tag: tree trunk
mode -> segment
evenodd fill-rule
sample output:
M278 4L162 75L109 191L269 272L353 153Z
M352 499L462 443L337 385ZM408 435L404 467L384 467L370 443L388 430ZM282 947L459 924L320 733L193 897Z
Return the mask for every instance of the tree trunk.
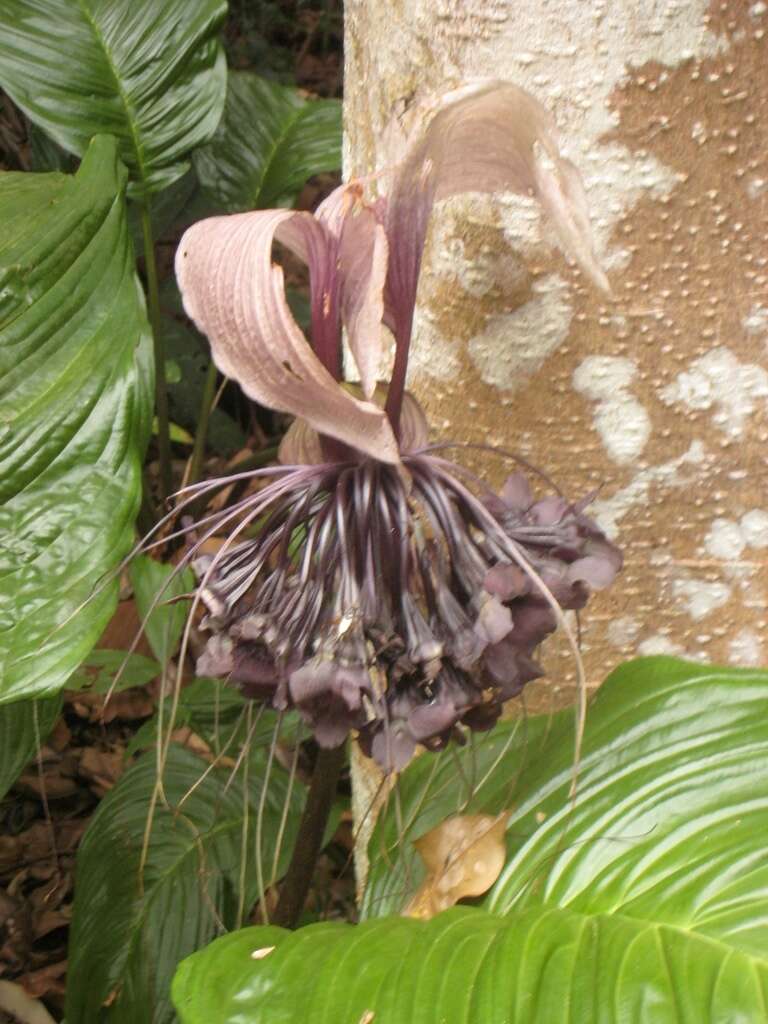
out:
M452 200L436 209L421 285L410 383L440 435L509 447L548 472L574 498L600 488L591 511L625 552L626 569L607 595L591 602L583 621L583 652L592 686L623 658L666 652L699 660L755 665L768 659L768 472L768 281L766 235L768 224L768 5L735 0L709 6L701 0L589 0L348 0L346 7L346 172L353 177L386 166L385 126L418 99L478 75L509 79L531 91L555 114L564 150L584 175L598 248L616 298L606 302L566 263L530 201L513 197ZM539 700L569 699L575 677L565 647L554 641L545 657L549 680L538 688ZM498 458L484 455L466 460L498 483L508 469Z

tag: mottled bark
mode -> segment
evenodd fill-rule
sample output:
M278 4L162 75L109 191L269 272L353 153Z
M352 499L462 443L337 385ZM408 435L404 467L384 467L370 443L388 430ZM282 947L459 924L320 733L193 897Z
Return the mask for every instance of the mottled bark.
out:
M707 661L755 664L768 659L768 503L765 442L768 438L768 36L768 8L765 2L676 0L548 0L347 0L345 97L348 175L362 175L387 164L385 125L419 99L467 77L492 75L512 80L528 89L554 111L565 151L584 173L601 257L616 296L612 302L595 293L561 256L531 203L515 198L450 201L436 210L422 286L410 382L441 435L508 446L545 469L574 497L601 488L592 511L626 553L626 572L608 594L590 604L584 624L584 655L591 684L596 685L619 660L638 654L669 652ZM545 656L550 679L539 699L567 698L575 676L566 651L554 641ZM506 468L492 456L468 460L499 482Z

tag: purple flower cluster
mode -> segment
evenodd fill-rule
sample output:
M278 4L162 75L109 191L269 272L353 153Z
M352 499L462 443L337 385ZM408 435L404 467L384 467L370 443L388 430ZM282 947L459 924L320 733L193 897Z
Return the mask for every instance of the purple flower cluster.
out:
M366 458L283 470L250 507L249 521L260 515L255 538L227 545L216 555L197 558L194 563L207 613L201 625L212 633L196 667L199 674L224 677L237 684L246 696L267 701L277 709L297 708L322 746L334 747L356 730L362 748L387 771L402 769L419 743L435 751L467 729L484 730L495 724L503 703L542 673L534 652L557 625L556 605L565 610L582 608L593 590L609 586L621 566L621 555L579 505L554 496L534 501L525 478L519 473L508 478L500 494L480 493L465 471L433 450L403 456L401 467Z
M399 160L380 177L385 190L367 198L364 182L351 182L333 191L314 212L263 210L203 220L185 231L174 262L186 312L208 338L217 367L255 401L298 417L281 447L282 468L259 471L273 482L235 508L207 517L208 532L229 534L219 554L195 560L210 638L198 665L199 673L226 677L277 709L297 707L322 746L335 747L354 729L363 748L387 770L402 768L419 743L435 750L468 729L486 729L497 720L502 704L541 672L534 653L567 609L582 608L591 590L610 584L622 558L579 506L554 496L535 502L523 477L516 473L498 496L429 446L425 416L405 390L418 281L433 203L469 191L534 196L550 217L561 244L599 288L610 290L593 248L583 187L576 169L560 155L551 118L535 99L508 81L478 80L427 101L412 113ZM271 260L275 240L306 262L310 275L311 346L290 314L282 276ZM360 376L360 398L341 381L341 327ZM384 324L396 342L392 375L378 403Z

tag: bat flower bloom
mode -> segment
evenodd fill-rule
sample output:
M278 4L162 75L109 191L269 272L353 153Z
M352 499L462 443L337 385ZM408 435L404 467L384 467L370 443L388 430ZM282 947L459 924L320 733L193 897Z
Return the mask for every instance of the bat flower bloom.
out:
M207 609L202 625L211 633L197 672L229 679L247 694L280 709L297 708L322 746L335 747L354 730L362 747L387 771L404 767L418 743L436 750L465 729L489 729L504 703L542 672L535 659L536 647L563 621L562 610L582 608L593 590L608 586L621 566L621 556L579 505L552 494L535 500L522 473L511 475L499 494L446 456L446 443L430 443L424 413L405 389L418 277L433 202L463 192L515 192L538 198L564 248L600 287L608 287L593 253L583 190L576 169L559 155L549 115L532 97L509 83L484 80L445 95L423 111L404 142L402 159L387 176L387 194L369 201L360 182L339 187L313 214L279 209L212 218L193 225L180 240L175 267L186 311L209 340L217 367L260 404L297 417L280 448L281 465L258 471L265 486L199 524L189 555L199 580L195 600ZM275 241L288 248L309 266L312 343L297 326L286 302L282 270L272 261ZM394 364L389 386L377 382L385 327L394 339ZM343 329L360 378L358 390L342 381ZM198 555L205 538L224 532L227 540L215 555Z

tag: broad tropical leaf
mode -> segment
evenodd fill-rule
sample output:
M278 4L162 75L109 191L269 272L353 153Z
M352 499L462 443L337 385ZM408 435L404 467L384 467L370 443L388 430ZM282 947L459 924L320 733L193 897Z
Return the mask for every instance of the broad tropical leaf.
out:
M210 138L220 119L226 90L226 60L215 36L227 10L224 0L5 0L0 38L0 83L27 115L68 151L82 156L92 136L107 132L120 139L120 156L129 169L137 192L157 191L184 174L190 151Z
M138 653L101 648L92 651L67 681L65 689L73 691L87 691L91 693L105 694L145 685L160 675L163 667L157 662Z
M570 754L565 743L550 743L522 780L509 830L509 863L484 903L496 914L536 906L562 906L587 914L611 913L658 923L705 936L726 947L768 958L768 859L764 856L768 805L768 672L710 668L665 658L649 658L627 664L611 675L590 710L576 802L569 803Z
M10 173L0 176L0 401L0 586L3 595L0 631L0 701L56 692L95 643L115 607L117 581L96 590L100 578L117 565L129 546L141 487L141 461L149 428L152 388L151 349L145 310L126 227L124 193L126 174L118 160L114 140L103 135L93 141L76 176Z
M157 802L145 866L141 873L142 842L157 774L155 752L144 755L120 780L98 807L82 842L77 858L75 907L70 942L66 1019L71 1024L138 1024L158 1024L173 1020L169 987L178 962L224 929L238 926L238 897L244 884L242 906L247 914L259 892L257 861L261 858L265 883L270 884L284 807L289 802L277 873L284 869L294 836L303 797L297 785L289 795L288 774L275 763L267 776L268 744L251 747L245 782L242 768L230 783L231 769L215 768L201 781L207 763L180 746L171 745L163 782L163 796ZM260 796L264 785L267 789L260 835L258 821Z
M532 745L523 765L514 749L501 760L493 774L507 781L506 805L513 811L508 824L508 862L483 904L491 911L503 914L535 906L564 906L587 914L619 913L693 931L760 956L768 951L768 860L763 856L768 804L768 674L761 671L709 668L665 658L648 658L622 665L601 687L588 713L576 800L569 800L572 771L572 716L558 715L542 745ZM438 803L445 817L457 795L456 784L433 796L414 772L412 791L409 769L399 783L406 809L417 792L430 814L414 821L409 838L415 839L433 825ZM393 869L377 853L377 836L370 845L373 860L366 905L374 915L398 910L402 898L387 876ZM500 809L499 784L476 791L469 810L493 813ZM403 846L400 888L410 887L408 841ZM494 743L515 726L504 725ZM472 771L469 757L462 757L466 772ZM382 830L393 830L393 822L385 821Z
M254 705L240 694L238 690L219 679L201 677L193 680L182 688L175 709L174 728L188 728L208 744L215 755L225 755L235 757L247 738L252 745L267 746L276 738L286 754L304 739L303 727L297 712L279 713L267 708L260 709L254 722L249 720L248 707ZM161 725L160 716L156 714L141 726L134 735L127 749L128 756L155 746ZM164 723L167 728L173 697L168 697L162 710Z
M472 908L454 908L426 922L391 917L354 926L337 923L317 924L292 932L273 927L254 927L221 938L183 962L174 980L173 996L182 1024L401 1024L627 1024L763 1022L768 994L768 961L722 948L720 944L670 927L618 915L588 916L569 909L545 909L501 917Z
M210 144L196 151L194 155L195 170L206 194L221 211L234 212L292 204L301 187L309 177L322 171L335 170L341 166L341 106L338 100L306 100L295 90L264 79L250 72L230 72L226 105L221 123Z
M506 867L480 907L449 911L426 923L387 918L358 927L324 926L291 935L254 930L246 939L254 949L276 944L275 952L245 967L238 936L222 940L182 965L174 994L185 1024L206 1020L201 981L215 971L221 1011L216 1024L281 1022L359 1020L370 1010L374 1024L398 1024L402 1020L459 1024L520 1024L594 1020L606 1023L765 1021L768 1002L768 864L764 851L768 798L768 673L708 668L664 657L632 661L611 675L589 710L575 800L568 796L573 776L573 715L501 724L478 748L416 759L399 780L400 813L385 813L368 847L372 864L365 904L368 915L393 913L405 906L424 874L413 855L413 841L450 814L509 811Z
M165 663L176 654L187 617L189 602L185 600L176 600L191 592L194 586L194 575L190 569L178 572L173 565L161 563L146 556L139 556L132 560L129 572L138 611L144 624L143 630L155 656L161 663Z
M39 744L43 743L51 730L61 708L61 698L57 696L43 700L23 700L8 704L0 705L0 800L14 783L25 766L36 754Z

